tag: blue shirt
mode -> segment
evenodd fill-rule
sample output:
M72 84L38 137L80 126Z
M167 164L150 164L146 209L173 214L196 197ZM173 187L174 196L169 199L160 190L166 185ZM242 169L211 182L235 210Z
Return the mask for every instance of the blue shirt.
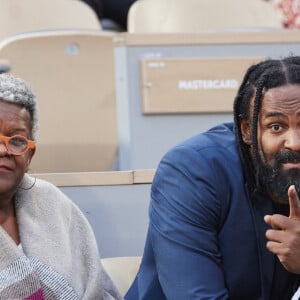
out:
M139 272L131 288L124 299L129 300L149 300L226 299L247 300L270 299L274 267L274 255L267 250L265 234L268 226L263 220L264 214L272 214L272 201L265 196L259 195L255 201L250 199L243 175L242 168L236 145L232 122L217 126L180 144L169 151L160 162L152 185L149 212L150 223L143 258Z

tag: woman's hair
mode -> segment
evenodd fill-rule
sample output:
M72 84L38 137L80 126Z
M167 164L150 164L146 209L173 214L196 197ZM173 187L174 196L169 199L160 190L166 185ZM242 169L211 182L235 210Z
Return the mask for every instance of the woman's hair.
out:
M243 79L234 102L234 120L237 144L241 159L246 180L251 192L254 193L260 189L260 174L259 169L255 168L258 164L259 159L258 148L257 134L258 118L261 106L262 98L265 92L272 88L283 86L287 84L300 84L300 56L290 56L282 59L268 59L259 63L249 67ZM253 149L253 154L251 158L249 147L243 140L240 125L240 120L241 118L247 121L251 127L251 134ZM250 103L251 99L254 99L252 114L250 108Z
M31 138L36 139L38 128L39 127L38 114L36 98L27 83L23 80L10 74L2 73L4 74L0 74L0 101L4 101L14 103L20 106L25 108L29 112L31 119Z

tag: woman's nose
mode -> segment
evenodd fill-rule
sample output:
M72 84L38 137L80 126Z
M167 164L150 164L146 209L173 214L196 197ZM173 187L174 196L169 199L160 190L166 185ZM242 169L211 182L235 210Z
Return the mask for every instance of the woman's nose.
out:
M0 142L0 156L4 156L7 155L8 152L5 144L3 143L5 142Z

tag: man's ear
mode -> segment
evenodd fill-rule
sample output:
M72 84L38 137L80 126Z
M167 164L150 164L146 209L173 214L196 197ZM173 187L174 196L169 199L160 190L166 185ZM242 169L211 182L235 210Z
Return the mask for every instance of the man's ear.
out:
M251 133L251 127L249 123L249 122L242 118L240 118L240 125L242 136L243 141L248 145L250 145L252 144Z

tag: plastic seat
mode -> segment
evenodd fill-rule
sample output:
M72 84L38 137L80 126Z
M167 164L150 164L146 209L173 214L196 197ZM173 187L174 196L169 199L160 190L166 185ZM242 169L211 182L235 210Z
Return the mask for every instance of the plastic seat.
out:
M124 257L102 258L101 261L102 265L111 278L122 295L124 296L128 290L132 283L138 271L141 261L141 256L135 256L133 257Z
M88 29L101 30L101 25L94 11L86 4L82 1L78 0L21 0L0 0L0 40L9 36L20 33L40 30L61 29Z
M114 67L113 44L113 34L104 32L76 31L44 31L17 35L4 40L0 45L0 58L9 62L10 72L26 80L37 95L40 113L40 129L36 153L33 159L30 172L39 173L107 171L114 169L118 145L115 99Z
M215 30L226 30L275 29L282 28L281 19L278 13L273 6L261 0L201 0L137 0L130 8L128 16L128 32L135 33L150 33L173 32L179 33L182 32L197 32Z

